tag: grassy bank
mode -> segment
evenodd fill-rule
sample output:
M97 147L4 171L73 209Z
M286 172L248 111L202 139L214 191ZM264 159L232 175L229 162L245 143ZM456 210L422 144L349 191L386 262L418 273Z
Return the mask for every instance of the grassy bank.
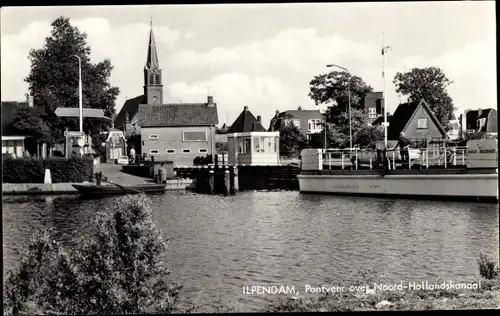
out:
M402 310L448 310L471 309L495 309L500 308L500 283L498 279L494 280L483 280L481 282L481 289L475 290L435 290L397 291L393 292L357 293L347 292L339 294L322 295L316 298L304 298L280 300L269 307L266 311L281 312L346 311Z

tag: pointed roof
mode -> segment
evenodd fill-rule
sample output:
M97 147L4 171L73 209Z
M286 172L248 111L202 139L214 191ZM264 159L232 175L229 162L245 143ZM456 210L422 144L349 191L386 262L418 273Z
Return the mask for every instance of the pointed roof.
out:
M423 106L429 114L431 119L445 138L447 134L445 130L424 99L419 102L413 102L401 104L398 107L391 118L390 123L388 129L388 139L398 139L399 135L407 126L415 114L417 109L421 106Z
M146 68L150 69L153 68L159 68L159 64L157 54L156 45L154 37L154 34L152 26L152 20L151 22L150 33L148 45L147 57L146 64Z
M267 131L248 109L248 106L245 106L244 109L231 126L228 131L228 133L235 133L256 132L265 132Z

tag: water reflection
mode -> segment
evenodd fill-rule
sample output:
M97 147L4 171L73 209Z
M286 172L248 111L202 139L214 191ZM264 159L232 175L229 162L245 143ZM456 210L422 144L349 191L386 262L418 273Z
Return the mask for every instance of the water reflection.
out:
M242 285L292 284L299 288L307 284L341 283L356 280L360 269L373 268L390 281L429 279L434 282L436 278L458 281L464 278L478 278L476 252L480 249L498 258L498 209L496 205L327 196L300 194L296 192L247 192L232 196L218 196L200 195L188 192L173 192L168 194L151 196L154 219L166 239L170 239L167 260L173 279L184 285L182 296L186 304L196 301L209 306L221 297L229 301L243 301L246 308L261 307L273 297L244 296L241 292ZM71 245L75 238L92 230L91 221L97 212L112 204L115 198L88 199L69 197L40 198L36 197L3 197L4 243L4 271L16 266L20 254L18 250L25 245L33 231L42 227L55 227L59 234L58 238Z

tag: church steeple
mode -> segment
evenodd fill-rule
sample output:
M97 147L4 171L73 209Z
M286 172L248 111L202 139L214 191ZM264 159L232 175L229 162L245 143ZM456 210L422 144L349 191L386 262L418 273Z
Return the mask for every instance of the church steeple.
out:
M163 91L161 71L159 67L159 63L157 53L156 46L152 24L152 19L151 17L150 26L150 32L147 53L146 64L144 68L144 93L147 104L163 104Z

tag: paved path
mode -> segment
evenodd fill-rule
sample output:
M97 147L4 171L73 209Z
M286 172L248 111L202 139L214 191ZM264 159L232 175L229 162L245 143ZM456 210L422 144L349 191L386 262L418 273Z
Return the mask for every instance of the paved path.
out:
M122 170L122 165L116 164L100 164L95 166L95 172L102 171L103 175L104 176L108 177L108 180L114 182L118 184L131 185L135 184L150 183L154 180L150 179L124 173Z

